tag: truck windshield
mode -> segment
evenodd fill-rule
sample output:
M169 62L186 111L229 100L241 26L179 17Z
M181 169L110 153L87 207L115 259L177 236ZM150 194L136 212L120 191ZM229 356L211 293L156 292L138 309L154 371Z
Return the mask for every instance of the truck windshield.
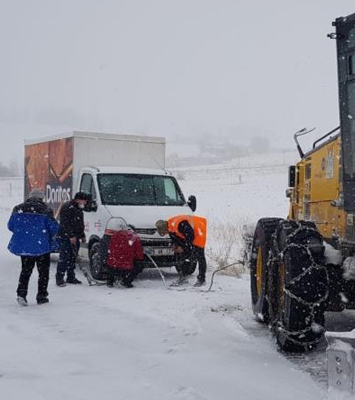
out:
M185 200L181 191L174 177L150 175L130 174L98 174L98 181L99 189L103 205L143 205L176 206L180 206L185 204Z

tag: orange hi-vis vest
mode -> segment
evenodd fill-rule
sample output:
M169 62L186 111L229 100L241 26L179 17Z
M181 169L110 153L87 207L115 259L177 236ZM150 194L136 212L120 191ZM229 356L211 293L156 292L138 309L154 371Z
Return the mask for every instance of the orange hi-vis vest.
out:
M189 222L194 231L194 237L193 245L198 246L196 247L204 248L206 243L207 235L207 222L206 218L200 216L182 215L171 217L168 221L168 229L169 233L172 233L182 239L186 239L178 230L179 223L185 220Z

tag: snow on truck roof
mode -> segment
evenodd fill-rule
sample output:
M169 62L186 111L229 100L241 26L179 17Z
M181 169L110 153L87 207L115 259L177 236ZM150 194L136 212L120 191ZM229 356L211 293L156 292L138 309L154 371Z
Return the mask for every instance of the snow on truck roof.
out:
M89 166L81 168L83 171L88 170L93 171L97 173L110 174L124 174L157 175L162 175L171 176L172 174L168 171L161 169L148 168L132 167L107 166L106 166Z
M28 145L41 143L56 140L72 137L95 139L117 140L120 141L140 142L153 143L158 143L165 144L165 138L156 136L144 136L125 134L101 133L97 132L75 131L71 131L69 132L55 135L47 136L41 138L25 140L25 145Z

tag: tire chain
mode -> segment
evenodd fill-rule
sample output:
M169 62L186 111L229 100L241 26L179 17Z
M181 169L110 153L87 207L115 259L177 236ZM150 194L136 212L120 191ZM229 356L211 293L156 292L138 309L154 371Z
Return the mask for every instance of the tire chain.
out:
M319 264L315 261L309 246L295 243L291 243L292 239L302 231L315 233L319 235L318 231L315 228L303 226L300 222L294 221L298 226L296 230L287 236L285 248L281 251L280 251L275 230L272 236L272 248L270 249L267 263L268 267L274 262L278 262L284 259L285 253L291 249L296 248L304 250L307 254L311 265L300 274L292 279L288 284L289 289L283 288L284 293L293 299L310 308L310 316L312 320L308 328L297 331L287 331L281 321L276 321L277 329L283 332L291 342L303 346L310 346L316 344L322 338L308 342L301 342L289 336L292 335L302 335L312 330L312 327L315 322L315 308L328 299L329 295L329 275L326 267ZM325 295L316 302L308 302L302 298L295 295L290 289L296 284L306 275L313 270L324 270L327 283L327 289Z

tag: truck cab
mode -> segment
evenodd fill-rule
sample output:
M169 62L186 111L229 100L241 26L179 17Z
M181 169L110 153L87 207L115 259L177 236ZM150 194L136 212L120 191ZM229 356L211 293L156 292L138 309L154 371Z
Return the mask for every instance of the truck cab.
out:
M80 170L78 190L90 194L93 202L90 211L85 213L85 227L87 239L87 244L83 250L90 259L91 271L94 277L99 279L105 271L102 261L102 249L100 244L104 236L110 233L110 225L113 219L119 218L124 220L140 237L145 252L149 254L159 266L171 266L175 260L169 237L159 237L155 225L156 221L160 219L167 219L173 215L184 214L192 214L195 207L195 200L193 196L187 202L176 180L171 174L163 170L140 168L114 167L104 166L102 167L85 167ZM147 256L143 261L143 267L153 266L151 261Z

